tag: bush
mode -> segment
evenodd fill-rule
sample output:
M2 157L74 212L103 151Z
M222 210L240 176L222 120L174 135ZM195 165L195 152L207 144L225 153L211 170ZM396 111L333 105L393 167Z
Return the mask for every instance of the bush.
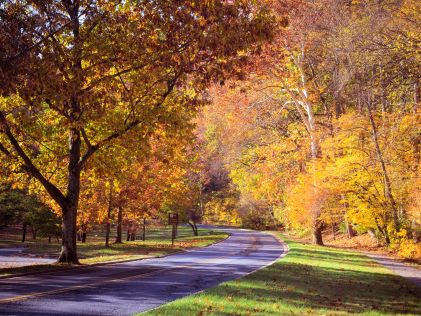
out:
M417 260L421 260L421 243L418 242L418 243L413 240L409 239L402 239L399 244L397 248L397 252L398 256L406 259Z
M269 211L259 210L251 210L246 214L242 216L242 221L243 227L252 229L261 230L272 229L277 229L279 223L275 221L275 219L270 215Z

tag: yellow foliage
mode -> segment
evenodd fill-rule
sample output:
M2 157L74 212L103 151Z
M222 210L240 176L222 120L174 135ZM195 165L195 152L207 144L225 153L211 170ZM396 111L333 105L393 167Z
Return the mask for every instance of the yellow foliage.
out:
M421 258L421 243L418 242L418 243L411 239L402 239L399 244L397 249L397 253L400 257L408 259L416 260L420 260Z

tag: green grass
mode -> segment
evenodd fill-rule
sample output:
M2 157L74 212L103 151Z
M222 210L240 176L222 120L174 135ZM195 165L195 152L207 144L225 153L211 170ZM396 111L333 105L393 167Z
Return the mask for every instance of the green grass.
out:
M173 248L169 236L169 229L167 228L154 232L149 233L145 242L139 240L126 242L119 244L110 243L110 247L106 248L103 240L98 241L98 238L91 238L92 242L88 237L88 242L84 243L78 243L78 252L81 264L90 264L137 259L141 259L166 255L176 253L188 248L206 246L222 240L228 237L227 233L203 229L199 231L199 236L192 236L192 230L188 227L178 227L178 235ZM25 244L25 248L22 254L35 255L39 257L57 257L60 250L60 244L53 241L50 243L44 240L29 241ZM0 269L0 276L30 272L34 272L69 267L66 265L48 264L30 266ZM0 246L5 247L12 247L18 245L23 246L15 241L0 241Z
M311 245L286 239L290 250L287 256L268 267L238 280L227 282L198 294L175 301L150 312L146 315L327 315L350 315L354 314L365 315L421 315L421 290L400 277L393 274L364 255L355 252Z

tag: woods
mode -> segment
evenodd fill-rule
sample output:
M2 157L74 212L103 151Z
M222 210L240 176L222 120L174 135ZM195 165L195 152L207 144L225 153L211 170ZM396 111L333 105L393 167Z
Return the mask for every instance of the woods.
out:
M369 233L381 243L407 258L421 258L420 125L420 6L417 0L387 1L297 0L185 1L85 1L81 0L45 1L3 1L0 6L0 121L1 183L11 190L24 190L61 218L62 247L58 262L78 263L77 238L85 240L93 224L106 225L108 237L112 221L117 224L117 240L106 239L105 244L122 243L122 229L144 218L166 218L167 212L178 212L196 235L198 222L243 226L259 229L286 229L310 235L315 244L323 245L324 234L342 231L349 235Z
M214 104L204 110L206 130L213 131L213 141L223 147L220 159L224 161L223 169L228 172L240 195L239 204L246 205L245 216L255 217L255 212L266 215L266 224L280 223L290 229L311 233L315 244L323 244L322 231L344 231L351 235L367 232L376 236L379 242L388 245L406 257L420 258L420 225L421 211L418 205L420 152L419 73L420 68L419 47L420 42L419 29L420 6L414 1L365 2L361 1L278 1L272 6L282 27L274 39L250 67L252 75L243 82L230 82L213 90Z

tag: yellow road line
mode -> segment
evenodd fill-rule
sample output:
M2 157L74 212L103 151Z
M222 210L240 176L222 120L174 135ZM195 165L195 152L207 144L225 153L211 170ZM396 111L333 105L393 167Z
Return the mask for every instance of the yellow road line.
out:
M120 278L112 278L103 280L87 285L77 285L59 289L55 290L51 290L42 292L34 292L27 294L12 297L3 299L0 299L0 304L10 303L29 299L67 292L75 290L80 289L94 288L99 285L108 283L125 281L136 278L141 279L145 277L159 272L166 271L170 271L184 268L188 268L193 266L197 264L206 264L214 262L227 257L241 253L242 251L226 254L226 255L207 260L198 261L191 264L178 266L173 268L165 268L138 275L134 275L126 277ZM254 239L251 247L246 248L247 251L249 248L256 249L257 238L253 236Z

